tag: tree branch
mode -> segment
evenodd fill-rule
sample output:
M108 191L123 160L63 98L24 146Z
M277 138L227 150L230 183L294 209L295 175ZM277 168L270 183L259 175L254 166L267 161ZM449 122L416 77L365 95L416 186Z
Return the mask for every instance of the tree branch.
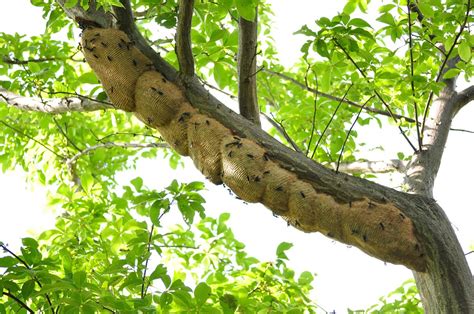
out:
M402 173L406 170L406 165L403 161L396 159L392 159L387 161L360 161L344 163L339 164L339 171L346 173L353 174L370 173L377 174L394 172L398 172ZM330 165L332 169L337 170L337 163L331 163Z
M415 146L414 146L408 137L395 116L387 102L385 101L378 91L374 88L373 91L375 94L383 104L387 110L389 114L389 115L396 123L402 135L411 147L415 153L417 150ZM336 38L334 38L334 43L339 47L354 66L358 71L365 79L370 85L370 83L369 79L366 74L359 66L344 47L340 44Z
M43 62L56 61L60 59L58 58L43 58L33 59L21 60L14 58L10 58L7 56L3 56L2 59L3 62L7 64L16 65L25 65L29 63L39 63Z
M150 231L148 239L147 248L147 254L150 255L146 258L144 268L142 277L141 292L141 297L143 300L146 295L147 291L147 289L145 287L145 282L148 266L149 261L151 256L151 247L153 234L155 226L153 223Z
M238 59L238 78L239 82L238 99L240 114L257 125L261 125L259 113L260 113L257 95L257 79L256 74L257 70L256 66L257 52L257 41L258 11L255 7L255 21L249 21L240 16L239 21L239 36Z
M27 304L11 293L9 292L2 291L2 295L4 295L12 299L16 302L23 308L28 311L28 312L33 314L34 312Z
M410 80L413 100L413 104L415 113L416 126L417 134L418 146L418 150L422 150L422 139L419 124L418 109L418 105L416 101L415 84L413 77L414 77L414 67L413 48L412 27L411 14L411 10L410 8L411 4L410 0L408 0L407 5L408 18L409 40L409 44L410 66Z
M463 90L457 94L453 100L455 108L455 111L453 117L466 105L472 101L474 100L474 85L471 85Z
M42 288L42 284L41 283L34 273L31 268L26 261L9 249L8 249L6 245L0 243L0 247L6 252L12 256L22 264L26 267L25 268L32 272L30 272L30 274L33 279L38 285L41 289ZM48 303L53 314L55 313L51 300L48 294L44 292L44 295ZM15 298L11 297L14 299L18 302L19 300ZM27 305L24 309L28 309Z
M85 112L110 109L114 106L110 103L98 101L85 96L74 94L74 97L54 98L43 100L39 98L22 96L12 92L4 88L0 87L0 99L4 100L6 104L15 107L20 110L42 112L54 114L59 114L69 112Z
M326 132L333 120L335 116L343 101L346 97L353 85L351 84L346 91L343 97L339 103L338 104L335 110L330 119L326 125L317 142L314 148L310 158L313 159L314 156L318 147L324 136Z
M176 82L178 78L178 72L168 63L154 50L150 46L146 40L139 31L134 22L130 1L128 0L119 0L124 7L114 7L114 11L117 19L117 24L118 28L126 33L131 41L133 41L138 49L147 57L152 61L156 69L159 69L162 74L170 81Z
M440 67L438 74L434 83L438 83L446 72L444 67L448 66L448 68L455 67L456 61L452 59L452 62L448 62L451 54L457 44L459 39L463 32L466 27L469 17L471 10L471 1L467 0L467 8L464 20L461 25L459 30L454 39L453 43L450 48L446 54L444 59ZM430 108L431 103L434 95L434 91L431 91L428 98L425 109L423 117L421 133L423 133ZM455 78L451 79L452 85L454 85ZM453 89L454 89L454 86L449 86Z
M360 109L363 108L363 110L369 112L389 117L392 117L389 112L369 107L365 107L362 105L352 101L334 96L309 87L293 78L281 73L277 72L267 69L263 69L262 71L274 76L276 76L290 82L307 91L312 93L326 98L332 100L339 102L342 101L342 102L351 106L356 107ZM393 113L393 116L398 119L402 119L407 122L416 123L414 119Z
M176 44L175 48L179 65L180 72L184 74L185 76L190 77L194 76L194 59L192 51L191 32L191 27L193 12L194 4L194 0L179 0L178 20L177 24L176 37Z
M298 146L291 138L286 131L282 124L278 122L274 119L270 117L266 114L262 112L261 114L265 117L270 124L282 135L293 148L294 150L298 152L303 153L303 152Z
M113 15L109 12L105 12L102 8L98 9L96 5L96 1L89 1L89 9L85 11L82 7L80 3L78 3L72 7L66 6L67 0L56 0L56 1L70 18L78 23L80 27L84 27L90 25L92 25L104 28L112 27L113 21Z
M342 146L341 151L338 158L336 169L336 173L340 171L339 170L340 163L345 147L346 144L351 132L355 125L363 109L362 107L357 114L357 115L352 124L351 125L351 126L347 133L346 137ZM368 104L370 100L376 96L372 96L363 104L363 108L364 107Z
M119 143L109 142L88 147L67 160L66 165L70 168L75 164L77 160L83 156L88 154L95 150L105 148L113 148L117 147L124 148L169 148L169 145L165 143L149 143L145 144L139 143Z

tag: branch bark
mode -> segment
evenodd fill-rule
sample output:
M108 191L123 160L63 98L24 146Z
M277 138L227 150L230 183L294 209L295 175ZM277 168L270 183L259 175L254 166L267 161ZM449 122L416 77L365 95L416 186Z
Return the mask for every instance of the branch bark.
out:
M192 53L191 30L191 25L193 13L194 4L194 0L179 0L178 20L176 34L176 52L179 64L179 68L181 73L188 77L194 76L194 58Z
M258 11L255 7L255 21L249 21L240 16L239 21L239 36L238 59L238 78L239 84L238 99L240 114L254 123L259 126L261 125L259 113L260 113L257 95L257 70L256 66L257 52L257 39Z
M74 97L55 98L43 99L32 97L25 97L12 92L0 87L0 100L3 100L8 105L15 107L20 110L42 112L54 114L58 114L75 111L78 112L85 112L110 109L114 106L110 103L102 102L83 96L78 95Z

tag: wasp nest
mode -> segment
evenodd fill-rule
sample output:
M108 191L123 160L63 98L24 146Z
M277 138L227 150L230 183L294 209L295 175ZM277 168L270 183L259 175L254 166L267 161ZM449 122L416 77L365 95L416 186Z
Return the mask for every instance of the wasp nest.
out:
M362 199L344 204L336 201L333 196L316 191L310 183L299 178L293 173L281 167L276 160L271 160L264 148L253 140L239 137L215 119L200 113L187 100L179 86L169 81L153 67L152 63L134 46L125 33L114 29L100 29L94 28L83 31L82 44L85 58L99 78L112 102L120 109L133 112L140 120L159 131L164 139L179 153L191 157L197 167L208 179L217 184L224 183L234 191L237 196L248 202L261 202L296 227L307 232L319 232L345 243L356 246L368 253L385 261L402 264L419 271L424 269L425 262L410 219L404 216L396 206L388 202L383 204L374 202L368 199Z

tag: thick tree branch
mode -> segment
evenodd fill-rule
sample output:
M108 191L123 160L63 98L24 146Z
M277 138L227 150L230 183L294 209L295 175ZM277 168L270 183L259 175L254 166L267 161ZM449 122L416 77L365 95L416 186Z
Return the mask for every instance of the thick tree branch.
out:
M471 85L460 92L455 96L453 100L455 108L454 109L454 113L453 117L466 105L472 101L474 100L474 85Z
M255 21L249 21L242 17L239 18L239 36L238 59L238 78L239 84L238 99L240 114L254 123L260 126L260 112L258 104L257 91L257 70L256 66L257 52L257 38L258 16L258 11L255 7Z
M21 110L27 111L46 112L44 113L59 114L69 112L85 112L110 109L114 106L110 103L98 101L85 96L77 95L73 97L56 98L42 99L34 97L28 97L22 96L7 90L7 89L0 87L0 101L4 101L8 105L15 107Z
M151 60L156 68L168 79L173 82L177 82L178 72L157 53L154 49L150 47L147 41L139 31L134 22L130 1L128 0L120 0L124 8L114 7L114 11L117 19L117 24L118 28L126 33L132 42L141 50L143 54Z
M441 211L431 220L438 221L438 232L428 239L425 244L429 251L435 252L435 258L429 260L429 273L414 273L425 309L427 313L444 312L452 312L467 313L473 310L472 305L472 299L474 292L472 278L460 245L446 215ZM460 101L453 84L447 84L438 98L434 100L427 116L423 134L423 149L417 153L407 168L407 183L411 192L433 198L433 190L435 179L437 175L448 136L452 120L459 108L461 103L467 102L467 100ZM446 304L447 294L459 304L463 304L463 308L453 310L455 306Z
M262 71L290 82L307 91L316 95L321 96L325 98L339 102L341 101L346 104L361 109L361 107L365 111L389 117L393 117L389 112L369 107L365 107L362 105L357 103L350 100L340 98L320 91L310 87L285 74L277 72L267 69L263 69ZM398 119L402 119L407 122L416 123L414 119L393 113L393 116Z
M179 68L181 73L188 77L194 76L194 58L192 53L191 30L191 25L193 13L194 4L194 0L179 0L178 20L176 34L176 46L175 48L179 64Z
M69 1L65 0L55 0L62 8L68 17L77 22L82 28L89 26L96 26L105 28L112 27L113 23L113 17L111 13L106 12L102 9L97 9L96 2L95 0L89 2L89 10L84 10L79 3L73 7L67 7L65 4Z

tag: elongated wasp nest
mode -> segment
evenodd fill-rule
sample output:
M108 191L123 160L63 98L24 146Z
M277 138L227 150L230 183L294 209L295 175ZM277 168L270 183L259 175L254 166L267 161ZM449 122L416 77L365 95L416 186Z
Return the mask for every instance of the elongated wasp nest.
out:
M213 118L201 113L190 104L179 87L168 80L154 68L152 64L133 44L124 32L114 29L89 28L82 33L82 46L86 59L101 81L109 97L117 108L132 112L146 124L158 130L164 139L180 154L191 157L197 167L208 179L217 184L225 183L241 199L248 202L260 202L298 228L306 232L319 232L350 245L355 245L367 253L388 262L405 265L418 271L424 271L425 263L421 248L415 236L412 221L407 217L392 203L379 203L366 199L343 203L336 201L333 196L316 191L310 183L301 179L295 174L281 167L277 161L270 159L265 149L253 140L236 136L234 132Z

